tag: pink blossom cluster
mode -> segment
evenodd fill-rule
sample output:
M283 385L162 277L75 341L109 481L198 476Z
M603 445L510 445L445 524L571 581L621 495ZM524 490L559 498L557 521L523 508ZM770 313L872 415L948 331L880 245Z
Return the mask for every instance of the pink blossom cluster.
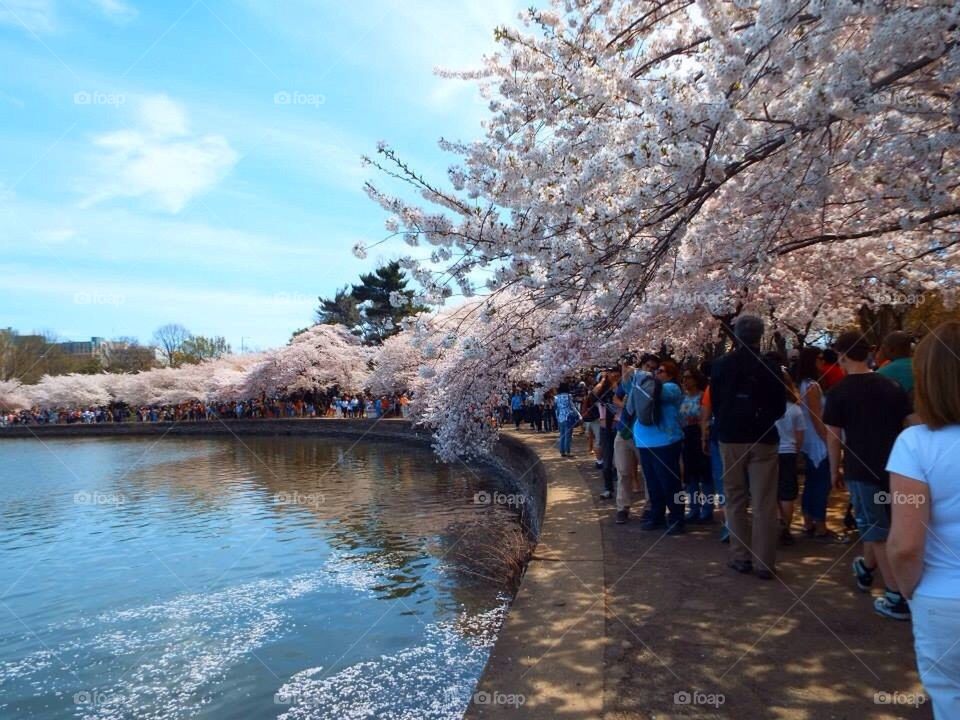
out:
M549 11L531 10L518 27L497 29L500 48L477 72L447 74L478 83L490 104L483 138L470 142L440 142L457 159L445 183L424 177L384 143L371 161L390 180L400 178L397 195L372 182L366 191L389 215L386 226L415 249L402 262L424 289L424 299L438 303L458 294L469 299L470 318L447 347L437 343L441 330L396 340L426 349L420 413L436 427L439 453L450 457L487 448L491 434L483 419L488 397L517 375L552 383L579 363L628 347L656 347L663 341L695 351L715 338L722 323L747 310L763 316L780 332L848 323L856 308L887 290L955 289L960 248L960 52L958 3L892 3L875 0L784 0L689 3L685 0L554 0Z

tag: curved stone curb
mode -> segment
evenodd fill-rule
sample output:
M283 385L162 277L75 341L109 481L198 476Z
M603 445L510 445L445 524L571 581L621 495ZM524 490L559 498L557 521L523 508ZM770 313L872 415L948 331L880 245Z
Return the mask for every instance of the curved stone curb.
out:
M600 523L596 518L591 495L573 461L560 457L552 436L504 432L508 442L521 442L539 458L540 471L548 478L545 510L538 544L465 717L473 719L504 718L544 719L551 718L598 718L602 715L605 623L604 576Z

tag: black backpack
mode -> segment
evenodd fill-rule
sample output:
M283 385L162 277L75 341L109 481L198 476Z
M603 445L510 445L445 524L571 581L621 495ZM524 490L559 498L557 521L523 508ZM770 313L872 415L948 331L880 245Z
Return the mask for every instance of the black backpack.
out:
M774 403L772 397L764 390L770 386L760 374L774 372L764 361L758 358L755 362L739 362L736 368L734 393L730 399L727 411L731 423L757 437L762 437L773 427L783 414L782 403Z

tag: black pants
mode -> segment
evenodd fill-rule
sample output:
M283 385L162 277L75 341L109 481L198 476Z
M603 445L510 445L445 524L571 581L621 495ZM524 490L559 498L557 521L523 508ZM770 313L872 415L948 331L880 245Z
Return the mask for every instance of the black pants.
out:
M531 427L536 429L540 433L543 429L543 406L538 404L530 407L530 419Z
M602 453L604 487L607 492L615 493L616 474L614 456L614 444L616 436L616 431L612 428L601 427L600 434L600 438Z

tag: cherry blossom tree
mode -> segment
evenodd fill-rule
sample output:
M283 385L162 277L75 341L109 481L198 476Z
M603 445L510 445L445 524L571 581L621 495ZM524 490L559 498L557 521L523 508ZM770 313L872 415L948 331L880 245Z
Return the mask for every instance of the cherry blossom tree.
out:
M375 395L389 394L407 391L413 388L416 382L419 370L425 362L422 350L418 343L416 333L412 330L402 331L386 339L381 346L376 349L374 356L375 368L370 372L366 387Z
M483 70L449 75L479 82L491 109L482 140L440 143L459 160L448 172L449 186L420 174L384 143L371 163L421 196L368 184L367 193L388 212L387 229L417 248L402 264L424 288L427 302L485 292L482 302L495 310L484 332L472 332L451 347L435 377L447 385L449 411L438 422L438 437L456 431L465 437L477 418L457 415L480 401L469 380L476 356L517 369L538 363L540 377L557 376L571 359L624 345L696 345L710 339L739 312L756 312L783 330L833 322L897 276L917 285L954 286L960 244L960 130L958 19L957 3L896 3L873 0L789 0L717 2L682 0L556 0L548 11L532 10L519 27L497 29L501 52L485 59ZM461 341L478 345L463 353Z
M367 365L373 352L361 345L360 341L342 326L320 324L312 327L294 337L289 344L269 353L247 373L242 389L243 397L250 397L265 393L269 395L321 390L337 385L346 390L356 391L363 388L369 371Z
M24 409L30 407L30 401L25 392L20 382L16 380L9 380L5 381L0 381L0 411L7 411Z
M286 346L259 354L233 355L175 368L165 367L133 374L110 374L45 376L36 385L0 384L0 400L26 406L79 408L123 402L134 406L176 404L191 401L219 401L245 399L265 393L269 396L323 390L336 385L351 391L361 390L365 385L372 351L364 346L343 327L318 325L298 335Z
M106 404L111 400L104 381L106 376L102 374L87 375L83 374L67 374L65 375L44 376L37 384L23 387L32 405L43 407L57 407L84 408Z

